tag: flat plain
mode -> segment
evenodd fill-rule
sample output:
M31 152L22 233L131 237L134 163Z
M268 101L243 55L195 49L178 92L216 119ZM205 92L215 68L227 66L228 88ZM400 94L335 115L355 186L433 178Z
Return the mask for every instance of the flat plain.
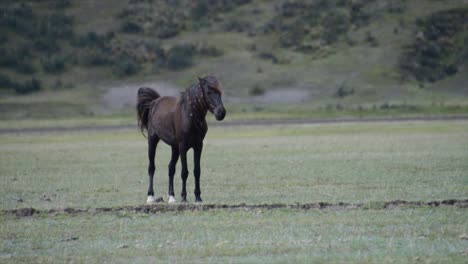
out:
M28 133L4 133L0 135L0 210L1 262L48 262L52 261L103 262L147 262L155 259L174 262L307 262L314 261L341 262L438 262L463 263L468 253L468 228L466 204L431 206L427 202L453 199L464 201L468 198L468 121L420 121L324 124L225 126L211 127L206 139L202 159L201 189L205 205L242 205L237 208L225 208L158 211L154 213L128 210L104 211L99 208L139 207L146 201L147 171L146 140L135 128L110 131L89 130ZM167 166L171 149L160 142L157 153L155 193L167 200ZM345 208L303 209L285 206L274 208L274 204L299 205L308 203L361 204L359 208ZM30 216L15 215L12 210L33 207L37 213ZM423 203L385 207L384 203L398 200ZM193 176L188 177L189 202L193 202ZM176 194L180 193L180 178L178 173L175 179ZM262 208L248 205L267 205ZM185 205L157 205L165 207ZM79 213L66 213L79 209Z

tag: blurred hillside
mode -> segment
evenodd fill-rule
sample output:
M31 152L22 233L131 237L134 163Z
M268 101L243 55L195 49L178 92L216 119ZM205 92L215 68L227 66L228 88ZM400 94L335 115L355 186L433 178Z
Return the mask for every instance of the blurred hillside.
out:
M468 97L468 7L465 0L352 0L279 1L227 0L185 0L15 1L0 2L0 118L51 117L121 113L130 112L136 89L142 84L151 85L173 95L195 81L197 76L216 75L223 83L227 102L234 111L291 110L291 104L303 109L371 109L425 105L452 106L466 106Z

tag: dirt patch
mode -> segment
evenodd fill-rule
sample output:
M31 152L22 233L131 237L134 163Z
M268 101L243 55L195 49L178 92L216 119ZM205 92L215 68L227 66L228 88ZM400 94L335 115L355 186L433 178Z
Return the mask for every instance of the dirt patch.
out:
M59 241L61 242L65 242L78 240L80 238L77 236L68 236L63 239Z
M11 212L5 211L4 212L16 215L18 217L26 217L33 216L35 214L39 213L39 211L33 208L23 208L19 209L15 209L10 211Z
M46 210L37 210L33 208L25 208L6 210L0 211L1 214L8 215L14 215L18 217L29 217L35 215L43 215L47 216L62 215L96 214L97 213L119 213L123 212L153 214L158 214L172 212L202 211L223 210L229 211L242 210L252 211L259 210L291 209L304 210L337 210L370 209L383 210L402 207L429 207L452 206L463 208L468 208L468 199L450 199L448 200L424 202L420 201L408 201L398 200L386 202L358 203L326 203L322 202L316 203L292 204L255 204L251 205L243 204L236 204L232 205L224 204L178 204L172 205L166 204L142 205L118 207L109 207L85 209L75 208L56 209Z
M399 200L384 203L383 207L386 208L391 208L405 206L414 206L418 207L423 206L429 206L433 207L444 206L455 206L459 207L464 208L468 207L468 200L449 199L447 200L438 201L422 202L411 202Z

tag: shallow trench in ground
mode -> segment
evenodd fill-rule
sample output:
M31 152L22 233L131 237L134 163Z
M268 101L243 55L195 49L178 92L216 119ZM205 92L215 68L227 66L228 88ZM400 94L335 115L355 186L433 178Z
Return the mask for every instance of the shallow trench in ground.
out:
M409 201L399 200L383 202L359 203L325 203L321 202L315 203L291 204L254 204L250 205L246 204L236 204L232 205L224 204L167 204L163 202L151 205L141 205L118 207L113 207L91 208L87 209L79 208L70 208L43 210L32 208L23 208L0 211L0 214L7 215L13 215L19 217L28 217L36 215L40 216L69 215L91 214L102 213L116 213L123 212L138 213L153 214L173 212L200 211L225 210L225 211L242 210L266 210L285 209L308 210L353 210L357 209L366 210L386 210L403 207L429 207L452 206L462 208L468 208L468 199L449 199L445 200L424 202L418 201Z

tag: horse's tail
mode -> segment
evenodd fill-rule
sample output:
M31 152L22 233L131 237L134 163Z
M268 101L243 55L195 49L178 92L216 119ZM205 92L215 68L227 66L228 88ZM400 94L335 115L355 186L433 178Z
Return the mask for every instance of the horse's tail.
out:
M154 90L150 88L144 87L140 87L137 93L137 105L136 105L138 125L143 135L145 130L147 131L148 130L149 114L150 109L153 101L160 97L159 93Z

